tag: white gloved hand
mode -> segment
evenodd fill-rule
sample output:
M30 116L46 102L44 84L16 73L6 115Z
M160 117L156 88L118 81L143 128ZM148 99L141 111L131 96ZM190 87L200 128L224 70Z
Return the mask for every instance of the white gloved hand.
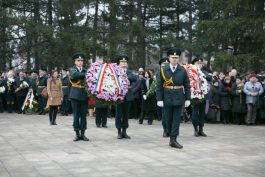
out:
M143 95L143 99L146 100L147 98L147 96L145 95Z
M163 101L157 101L157 106L162 107L164 107L164 105Z
M185 103L185 107L189 107L191 103L190 100L186 100Z

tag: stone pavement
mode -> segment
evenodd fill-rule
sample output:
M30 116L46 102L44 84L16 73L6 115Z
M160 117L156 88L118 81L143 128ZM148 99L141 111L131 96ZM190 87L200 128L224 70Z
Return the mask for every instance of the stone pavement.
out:
M42 177L46 176L57 177L103 177L107 176L120 177L171 177L180 176L195 177L199 176L220 177L246 177L265 176L265 126L246 126L211 124L206 124L205 131L209 136L205 138L201 137L197 138L193 136L193 130L191 124L181 124L179 141L185 148L181 150L177 149L173 149L168 146L168 138L162 138L162 129L161 122L155 120L154 125L149 126L145 121L143 125L139 125L136 120L130 120L130 127L127 133L133 138L130 140L120 140L116 139L116 130L114 126L114 119L108 119L108 128L96 128L94 119L88 119L88 128L87 135L91 140L88 142L73 142L74 133L71 126L72 122L71 116L65 117L58 116L57 126L50 126L48 122L48 115L44 116L34 115L24 115L1 113L0 118L0 177Z

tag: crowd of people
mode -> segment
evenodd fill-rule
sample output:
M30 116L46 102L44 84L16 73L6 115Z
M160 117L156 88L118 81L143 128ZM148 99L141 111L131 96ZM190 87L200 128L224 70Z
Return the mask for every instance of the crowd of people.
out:
M154 119L162 120L163 130L163 137L170 137L170 146L176 148L184 148L175 140L179 134L179 124L181 119L184 122L191 121L194 127L194 136L208 136L203 132L204 121L227 124L238 124L255 125L265 120L265 72L244 74L240 74L234 69L226 73L222 72L212 72L203 67L204 60L202 56L197 56L192 60L192 65L182 64L180 59L181 53L180 49L176 48L172 48L167 53L169 58L163 58L158 61L160 66L156 73L154 69L145 70L141 68L137 71L132 71L128 69L127 62L129 58L126 56L119 56L117 63L127 76L129 81L129 89L124 98L123 102L111 106L94 100L88 97L85 80L87 70L83 68L84 53L77 53L72 56L75 66L69 69L64 67L61 71L53 70L49 72L44 66L37 71L25 72L21 71L17 72L13 70L1 73L0 82L0 112L6 111L9 113L27 114L27 110L40 115L49 114L50 125L57 125L56 120L59 111L63 117L73 113L73 127L76 134L74 141L84 140L89 141L85 134L87 127L87 113L90 117L95 115L95 123L98 128L103 127L107 128L107 117L115 117L115 123L118 133L117 139L131 139L126 131L129 126L128 118L139 119L139 124L143 124L146 118L148 125L152 125ZM196 73L193 77L193 81L191 76L193 71ZM195 83L195 87L191 86Z
M242 75L238 73L234 68L228 73L221 72L211 72L205 70L209 87L209 92L206 97L205 119L209 122L218 122L226 124L239 124L254 125L260 122L264 122L265 116L265 72L257 74L254 73ZM69 90L71 86L68 77L68 69L65 68L60 71L52 71L48 73L46 68L42 68L38 71L25 72L23 71L16 72L13 70L1 73L0 82L0 112L6 111L10 113L26 114L26 111L21 109L29 90L32 89L39 106L34 109L36 113L43 115L49 112L50 124L56 124L56 120L57 110L63 116L67 116L72 113L71 104L69 100ZM156 99L155 92L150 94L150 88L156 76L154 69L146 69L141 68L133 73L137 76L137 81L133 83L133 89L134 97L131 105L130 114L130 118L139 119L139 124L143 124L144 120L147 119L147 123L151 125L154 119L161 120L161 110L156 104ZM96 119L96 123L97 127L107 127L107 117L115 117L115 108L104 105L94 103L93 99L88 98L90 116L96 115L96 110L103 110L103 120L100 118L102 113L100 112ZM182 117L182 121L188 121L192 113L190 107L183 109ZM42 91L45 87L50 88L46 91L55 96L48 98L43 97ZM45 109L49 104L49 110Z

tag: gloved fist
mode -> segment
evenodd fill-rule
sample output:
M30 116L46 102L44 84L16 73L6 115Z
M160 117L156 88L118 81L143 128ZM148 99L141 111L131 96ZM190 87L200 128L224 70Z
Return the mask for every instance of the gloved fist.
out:
M157 101L157 106L162 107L164 107L164 105L163 101Z
M143 99L146 100L147 98L147 96L145 95L143 95Z
M189 107L191 103L190 100L186 100L185 103L185 107Z

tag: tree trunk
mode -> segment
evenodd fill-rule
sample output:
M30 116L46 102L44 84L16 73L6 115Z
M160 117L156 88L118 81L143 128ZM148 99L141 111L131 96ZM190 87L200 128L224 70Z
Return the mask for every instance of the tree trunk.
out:
M97 38L98 34L97 36L98 32L97 30L98 28L98 14L99 0L96 0L95 4L95 8L94 21L93 29L94 33L93 38L93 46L92 57L92 61L94 62L96 61L97 47Z
M6 14L7 12L5 6L4 8L4 3L3 1L1 2L0 17L1 28L0 43L0 69L1 71L6 70L7 56L7 36L6 32L7 24L7 18Z
M40 15L39 10L40 12L40 7L39 0L34 0L34 19L35 29L33 37L34 39L33 38L34 44L34 52L35 64L35 68L38 69L39 69L40 65L40 61L39 54L40 56L39 41L39 36L38 27L35 27L39 25L40 19Z
M137 67L141 67L145 68L146 61L145 58L145 46L146 48L145 39L145 31L144 33L145 28L145 24L146 12L147 4L144 0L144 3L142 0L138 0L137 11L137 25L139 29L137 36L137 44L136 59L136 63L135 68ZM142 9L142 5L143 3L143 8L145 9Z
M163 55L163 19L162 8L159 8L159 48L160 50L159 55L161 59Z
M193 34L192 27L193 23L192 12L193 14L193 9L192 0L189 0L189 8L190 6L189 11L189 22L188 31L189 39L188 37L189 45L190 46L188 50L189 50L188 61L188 63L191 63L192 59L192 55L193 55L192 51L193 41L192 42Z
M129 34L129 39L128 43L127 52L126 52L128 56L134 64L135 62L133 56L133 49L134 51L133 44L133 21L134 7L133 2L135 1L131 0L129 1L129 5L131 10L129 12L129 32L128 36Z
M117 21L116 16L117 8L116 1L109 0L109 2L110 8L109 6L110 14L110 31L109 36L110 50L109 54L110 58L114 58L117 53L116 48L117 50L117 46L116 31L116 25Z
M179 39L180 29L180 0L176 0L176 19L177 17L176 24L176 39L178 40Z

